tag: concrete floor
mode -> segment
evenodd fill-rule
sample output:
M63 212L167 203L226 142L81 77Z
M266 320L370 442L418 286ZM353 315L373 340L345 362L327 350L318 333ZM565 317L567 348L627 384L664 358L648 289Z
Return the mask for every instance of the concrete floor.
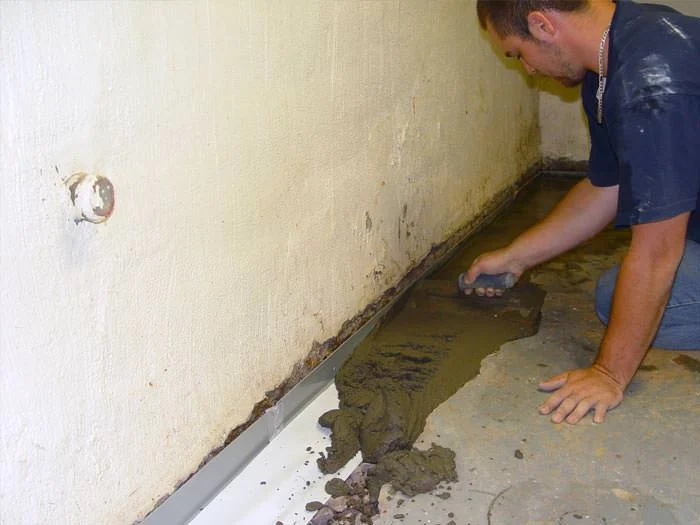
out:
M479 375L432 412L416 446L427 449L432 442L455 450L459 481L410 499L385 486L380 502L381 514L374 524L428 525L593 524L700 524L700 353L682 353L652 349L619 407L607 415L605 424L595 426L589 417L577 425L555 424L535 410L547 395L537 390L538 381L567 369L590 364L604 330L592 310L596 276L623 256L629 233L610 229L584 246L533 271L530 280L547 290L538 335L510 342L483 360ZM561 197L573 181L542 179L537 187L430 279L448 279L464 270L480 251L500 245L542 215Z

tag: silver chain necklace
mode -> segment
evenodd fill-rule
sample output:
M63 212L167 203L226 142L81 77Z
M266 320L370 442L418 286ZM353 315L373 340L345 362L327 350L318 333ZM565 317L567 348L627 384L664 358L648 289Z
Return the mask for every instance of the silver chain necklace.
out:
M599 44L598 63L598 74L599 78L597 92L596 91L597 109L597 120L598 124L602 124L603 120L603 97L605 90L607 78L603 73L603 63L605 46L609 33L610 27L608 26L603 33Z

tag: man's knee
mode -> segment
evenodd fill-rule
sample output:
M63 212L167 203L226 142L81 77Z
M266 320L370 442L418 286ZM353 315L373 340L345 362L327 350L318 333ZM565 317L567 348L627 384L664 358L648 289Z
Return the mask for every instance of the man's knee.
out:
M619 266L615 266L601 275L597 283L595 297L595 302L596 312L600 320L607 326L609 320L616 281L619 270Z

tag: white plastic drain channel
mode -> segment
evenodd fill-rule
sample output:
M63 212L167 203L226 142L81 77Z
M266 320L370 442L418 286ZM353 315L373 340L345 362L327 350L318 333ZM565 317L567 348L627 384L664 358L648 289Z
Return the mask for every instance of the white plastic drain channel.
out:
M335 385L331 384L306 407L207 505L190 521L191 525L274 524L279 521L286 525L306 525L315 513L304 510L308 502L316 500L323 502L329 497L324 490L326 482L336 476L346 479L361 461L360 453L337 473L332 475L322 475L315 461L330 443L329 431L321 427L317 421L320 415L339 406Z
M346 340L323 362L273 406L142 521L142 525L177 525L181 524L210 525L220 524L235 525L274 525L279 521L285 525L306 524L311 516L304 508L307 502L328 499L324 489L327 480L335 476L346 478L360 462L360 454L333 476L321 477L315 462L319 452L323 452L330 443L330 432L318 425L317 419L328 410L338 408L338 400L334 379L338 370L356 347L377 327L380 321L401 297L399 296L375 313L372 318ZM403 294L416 282L417 278L405 289Z
M337 393L333 380L337 371L359 343L376 327L380 320L391 307L393 303L381 309L363 326L338 347L331 355L232 442L221 451L142 521L142 525L176 525L194 523L198 525L224 523L230 525L247 524L305 523L305 504L314 499L325 500L325 479L320 477L314 460L330 443L330 432L317 424L318 417L328 410L338 407ZM336 475L347 476L359 462L359 458ZM281 516L268 522L267 516Z

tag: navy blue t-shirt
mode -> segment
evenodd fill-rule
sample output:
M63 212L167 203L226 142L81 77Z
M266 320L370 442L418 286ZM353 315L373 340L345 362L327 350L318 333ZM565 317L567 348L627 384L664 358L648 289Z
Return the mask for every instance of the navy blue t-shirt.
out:
M591 141L588 177L595 186L611 186L619 184L618 212L615 223L620 227L663 220L688 211L692 212L688 228L688 237L700 243L700 18L686 16L664 6L641 4L619 0L610 29L607 84L603 99L603 124L596 121L598 75L588 71L582 87L582 102L588 118Z

